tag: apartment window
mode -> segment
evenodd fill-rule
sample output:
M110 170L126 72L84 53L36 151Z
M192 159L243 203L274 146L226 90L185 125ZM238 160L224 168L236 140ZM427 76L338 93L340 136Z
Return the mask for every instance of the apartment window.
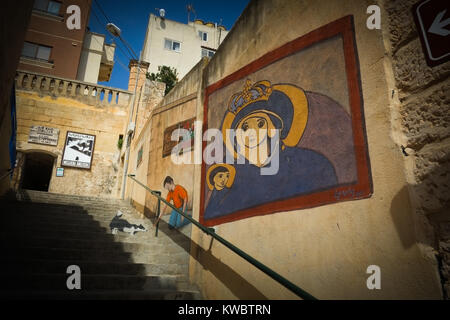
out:
M48 0L35 0L34 5L34 9L48 13L55 15L59 15L61 4L60 2Z
M215 52L215 51L204 48L202 48L201 51L201 56L204 57L210 57L210 58L214 56Z
M164 48L168 50L179 52L181 51L181 44L180 42L168 39L165 39L165 41Z
M36 44L28 42L25 42L24 45L22 52L22 56L39 60L47 61L48 62L50 57L51 51L51 47Z
M206 32L200 31L198 32L200 39L202 39L204 41L208 41L208 33Z

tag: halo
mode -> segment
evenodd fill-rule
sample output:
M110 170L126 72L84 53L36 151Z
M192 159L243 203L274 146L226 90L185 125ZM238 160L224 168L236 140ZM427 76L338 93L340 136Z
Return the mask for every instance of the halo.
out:
M296 146L300 140L306 127L308 116L308 102L305 94L303 90L293 85L285 84L272 85L272 91L277 90L288 96L291 101L293 108L293 114L291 126L287 135L282 141L282 145L290 147ZM236 116L234 113L227 111L222 124L222 133L225 144L230 153L233 154L236 160L239 156L234 148L234 144L231 140L230 132L231 126ZM271 111L262 109L257 111L269 114L273 113Z
M208 185L209 190L214 190L214 186L210 182L210 175L213 170L218 167L225 167L228 171L230 174L230 176L225 187L230 188L234 182L235 177L236 173L236 169L232 165L223 163L220 164L215 164L210 167L209 168L206 175L206 181Z

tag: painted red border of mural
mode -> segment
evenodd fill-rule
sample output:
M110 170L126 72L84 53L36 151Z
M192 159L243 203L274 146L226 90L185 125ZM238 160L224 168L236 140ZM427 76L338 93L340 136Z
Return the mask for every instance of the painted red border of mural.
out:
M349 15L323 26L280 47L268 53L221 80L207 87L205 91L204 112L203 133L208 129L208 97L214 92L278 60L318 42L338 35L342 35L349 93L352 116L352 123L356 158L358 182L351 184L307 195L302 195L291 198L260 205L233 213L223 217L205 220L204 213L206 164L202 161L201 181L200 214L199 218L201 225L212 226L245 218L280 212L309 208L339 202L367 198L371 196L373 190L364 119L363 102L356 45L354 34L353 16ZM206 141L202 142L202 150L206 149Z

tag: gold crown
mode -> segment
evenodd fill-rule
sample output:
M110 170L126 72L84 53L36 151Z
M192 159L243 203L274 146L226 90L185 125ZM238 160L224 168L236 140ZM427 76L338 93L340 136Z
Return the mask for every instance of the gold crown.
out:
M272 91L271 83L269 81L265 80L257 82L251 85L251 80L247 79L244 85L243 91L235 94L231 97L228 106L228 110L233 113L236 114L244 108L251 103L258 101L267 101L269 98Z

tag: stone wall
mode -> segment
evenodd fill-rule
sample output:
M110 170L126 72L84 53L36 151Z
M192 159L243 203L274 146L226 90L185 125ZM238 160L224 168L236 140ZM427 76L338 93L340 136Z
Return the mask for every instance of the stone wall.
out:
M10 179L5 176L11 168L10 160L9 145L11 134L11 106L10 102L11 92L14 82L16 69L19 61L27 28L31 14L33 5L33 1L29 0L18 2L11 0L1 1L0 10L0 19L2 22L0 37L1 43L9 45L3 47L0 51L0 70L2 70L0 76L0 150L2 150L0 154L0 195L3 195L10 187Z
M269 0L250 2L205 70L202 87L206 87L219 81L273 50L320 27L347 15L353 15L368 144L374 192L369 199L345 202L309 209L289 211L241 220L216 226L216 233L223 237L316 297L322 299L437 299L442 297L437 261L433 255L428 254L429 248L417 234L426 232L424 226L415 223L415 214L412 209L413 199L409 194L403 154L392 128L396 126L391 113L391 93L388 80L389 72L385 67L388 60L385 50L382 31L367 29L366 22L368 17L367 8L374 1L294 1ZM193 227L190 272L191 278L202 290L204 297L211 299L261 298L278 299L296 299L295 295L246 262L241 258ZM381 290L369 290L366 285L368 276L366 270L371 264L381 267ZM194 185L198 188L194 202L194 217L198 218L200 203L200 166L196 170ZM200 103L197 117L203 117Z
M56 158L49 187L49 192L80 195L111 197L117 197L120 186L116 177L120 176L119 150L117 144L119 137L125 130L127 112L132 95L127 91L39 74L17 71L16 83L17 115L18 121L17 150L23 153L36 152L44 152L50 154ZM64 172L64 177L56 177L56 168L61 166L67 130L96 136L92 165L90 170L65 167ZM60 129L57 146L53 146L33 143L28 142L29 135L31 126L42 126Z
M145 124L150 117L152 112L155 108L161 101L164 97L165 88L166 86L164 82L153 81L146 79L145 84L139 92L137 104L137 108L135 116L136 122L136 127L135 136L138 137Z
M137 180L147 184L152 189L161 191L164 197L167 193L162 184L167 174L173 177L176 184L180 184L188 190L188 210L192 209L194 190L194 164L178 165L173 162L170 156L163 157L164 129L187 119L196 118L197 108L201 82L202 72L207 62L206 58L199 63L155 106L152 102L157 101L159 96L154 90L163 94L164 88L161 84L148 80L143 92L155 92L149 97L152 97L143 109L146 116L138 116L137 133L132 143L128 172L136 175ZM130 179L127 183L127 196L138 210L148 215L154 215L157 203L156 199ZM143 151L142 161L138 166L137 156L141 147ZM191 151L184 156L193 158L193 152ZM142 124L145 119L146 123Z
M440 268L435 249L448 250L448 243L435 238L436 221L445 216L448 205L448 174L445 166L448 161L447 109L448 105L448 65L430 69L425 66L417 40L409 20L409 4L402 8L402 0L385 6L382 0L379 4L382 8L382 30L367 29L367 8L374 1L346 0L312 1L252 0L209 63L201 69L196 68L165 97L156 113L148 120L134 144L132 155L143 145L148 167L136 170L140 181L147 181L148 186L161 190L161 183L166 173L173 175L178 184L177 176L190 178L193 171L192 198L193 217L199 220L201 183L201 164L178 166L161 158L163 133L165 127L189 117L194 103L196 119L204 119L205 88L222 80L286 43L343 17L352 15L353 21L373 187L371 198L336 203L308 209L287 211L215 225L216 233L319 299L439 299L443 297L440 272L445 274L445 268ZM294 299L298 297L216 241L193 226L191 240L190 280L198 285L205 299ZM367 286L367 267L378 265L381 271L381 290L369 290ZM145 206L151 211L154 206L147 195ZM448 230L448 223L439 223L439 230ZM196 148L201 146L201 137L196 135ZM138 190L136 186L126 189Z
M386 40L386 50L390 59L389 65L392 69L390 88L392 93L391 107L395 125L393 131L398 147L404 149L404 157L406 172L418 227L423 229L422 241L433 248L432 254L436 253L442 265L440 269L442 278L444 297L450 297L450 175L450 61L431 68L427 66L417 29L413 19L412 8L418 0L396 1L381 1L384 8L384 23L383 28Z

